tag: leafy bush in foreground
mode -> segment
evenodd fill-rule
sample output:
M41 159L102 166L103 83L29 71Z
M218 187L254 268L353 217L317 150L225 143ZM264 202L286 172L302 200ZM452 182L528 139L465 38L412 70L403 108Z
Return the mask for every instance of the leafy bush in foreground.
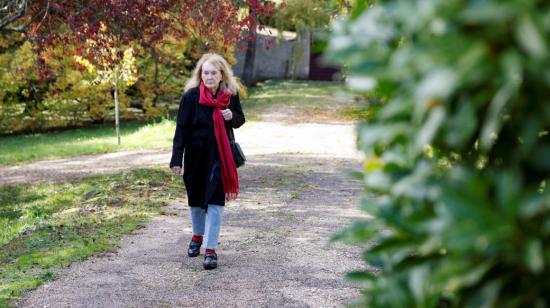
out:
M417 1L391 0L356 9L350 18L334 23L328 58L348 65L349 87L379 98L372 108L378 110L358 127L358 144L367 156L363 178L367 193L361 205L374 216L373 220L357 223L340 235L360 243L376 243L365 251L364 260L382 270L379 275L357 272L349 276L366 281L364 304L375 307L451 307L458 306L481 307L544 307L550 305L550 194L548 186L550 166L550 23L550 2L541 0L477 1L442 0Z

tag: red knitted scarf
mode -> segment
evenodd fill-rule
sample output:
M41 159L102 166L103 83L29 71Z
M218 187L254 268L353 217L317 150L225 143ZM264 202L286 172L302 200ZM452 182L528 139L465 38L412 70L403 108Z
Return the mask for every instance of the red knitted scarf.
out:
M222 171L221 173L224 192L227 200L234 200L237 198L239 191L239 184L237 171L229 141L225 128L225 121L220 110L227 108L232 94L228 91L219 91L216 98L213 98L211 92L204 85L202 81L200 84L200 94L199 103L202 105L209 106L214 108L213 113L214 130L220 158Z

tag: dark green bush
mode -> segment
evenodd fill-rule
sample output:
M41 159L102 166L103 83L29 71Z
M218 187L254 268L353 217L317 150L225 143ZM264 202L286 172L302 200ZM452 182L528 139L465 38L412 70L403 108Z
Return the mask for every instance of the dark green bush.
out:
M335 23L327 57L347 65L350 87L369 94L376 93L377 101L370 106L377 111L358 128L358 144L367 155L363 177L367 192L361 205L374 219L358 223L342 232L340 236L359 243L374 243L363 253L366 262L381 269L380 274L352 273L351 278L365 280L364 305L376 307L550 307L550 191L548 187L550 158L550 2L545 0L471 1L447 0L410 1L393 0L355 9L349 18Z

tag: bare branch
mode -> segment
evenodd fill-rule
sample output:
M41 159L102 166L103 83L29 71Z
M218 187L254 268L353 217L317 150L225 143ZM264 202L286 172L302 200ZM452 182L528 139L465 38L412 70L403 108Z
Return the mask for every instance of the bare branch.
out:
M43 16L41 20L38 25L34 28L35 30L39 28L40 28L40 27L46 18L48 14L51 2L51 0L48 0L46 8Z
M22 17L27 13L27 0L0 0L0 29L2 29L9 24Z

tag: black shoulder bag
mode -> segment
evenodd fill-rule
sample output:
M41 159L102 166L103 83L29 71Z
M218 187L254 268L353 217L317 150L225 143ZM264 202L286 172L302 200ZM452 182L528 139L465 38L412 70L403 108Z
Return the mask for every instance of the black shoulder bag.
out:
M246 160L246 158L240 146L235 140L233 131L231 127L230 126L227 130L231 149L236 167L238 168L244 165Z

